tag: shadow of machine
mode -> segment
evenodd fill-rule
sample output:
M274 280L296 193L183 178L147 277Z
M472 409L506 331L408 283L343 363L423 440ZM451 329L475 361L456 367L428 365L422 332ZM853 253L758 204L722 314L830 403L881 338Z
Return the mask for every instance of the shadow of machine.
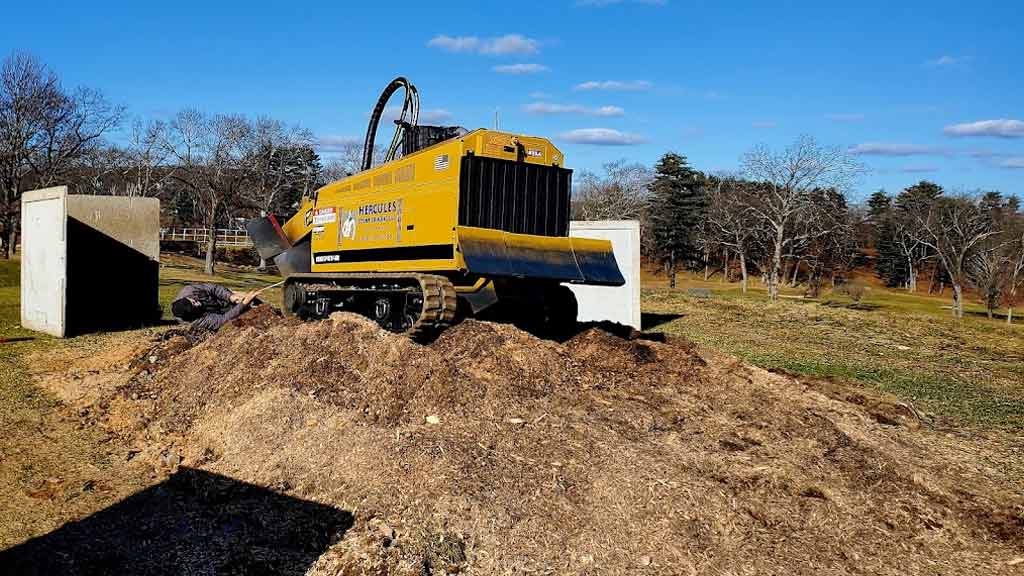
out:
M322 553L352 526L353 518L350 513L325 505L280 494L264 488L198 469L182 468L165 481L135 494L82 520L71 522L48 534L30 540L0 553L0 570L3 574L46 575L55 574L70 575L257 574L303 575Z

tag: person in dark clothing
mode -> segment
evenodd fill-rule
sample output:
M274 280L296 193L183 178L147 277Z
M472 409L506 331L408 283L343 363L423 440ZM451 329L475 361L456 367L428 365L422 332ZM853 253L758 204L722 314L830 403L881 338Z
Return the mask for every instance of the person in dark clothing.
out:
M180 291L171 305L172 314L182 323L192 322L193 328L216 331L226 323L240 315L247 310L256 298L258 290L246 293L234 292L217 284L193 284L185 287Z

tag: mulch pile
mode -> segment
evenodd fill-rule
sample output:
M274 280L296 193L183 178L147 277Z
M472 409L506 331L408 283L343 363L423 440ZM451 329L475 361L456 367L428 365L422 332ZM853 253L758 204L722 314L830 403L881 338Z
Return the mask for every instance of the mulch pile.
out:
M359 316L339 313L322 322L296 323L263 306L192 347L171 338L146 354L147 366L103 403L109 430L127 441L160 446L164 464L196 468L352 514L352 526L330 538L308 570L315 575L358 574L530 573L645 574L1013 574L1024 565L1024 496L1008 487L984 451L922 425L912 412L878 398L827 391L697 348L685 339L624 338L594 326L563 343L540 339L511 326L470 320L449 329L430 345L418 345Z

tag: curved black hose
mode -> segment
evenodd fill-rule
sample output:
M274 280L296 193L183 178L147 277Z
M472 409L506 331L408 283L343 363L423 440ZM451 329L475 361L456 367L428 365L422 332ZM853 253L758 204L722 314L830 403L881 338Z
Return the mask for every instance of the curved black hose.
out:
M407 127L414 127L418 125L419 103L418 91L405 77L398 77L391 81L381 94L372 112L364 142L362 170L372 169L375 139L380 119L392 95L400 88L405 88L405 96L401 113L396 125L395 133L384 160L386 162L394 159Z

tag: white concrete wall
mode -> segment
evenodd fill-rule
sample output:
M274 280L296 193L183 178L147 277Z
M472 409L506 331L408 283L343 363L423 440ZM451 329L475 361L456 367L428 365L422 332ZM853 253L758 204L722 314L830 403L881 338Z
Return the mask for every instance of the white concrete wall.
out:
M22 196L21 322L23 327L60 337L93 331L130 327L149 323L159 318L159 200L154 198L71 195L64 186L26 192Z
M638 221L571 221L570 226L570 236L595 239L611 240L615 259L626 282L622 287L590 286L567 284L576 296L579 306L578 320L582 322L605 320L631 326L639 330L641 326L640 291L640 229Z
M66 238L66 186L24 192L21 201L21 247L21 323L24 328L60 337L64 336L65 324Z

